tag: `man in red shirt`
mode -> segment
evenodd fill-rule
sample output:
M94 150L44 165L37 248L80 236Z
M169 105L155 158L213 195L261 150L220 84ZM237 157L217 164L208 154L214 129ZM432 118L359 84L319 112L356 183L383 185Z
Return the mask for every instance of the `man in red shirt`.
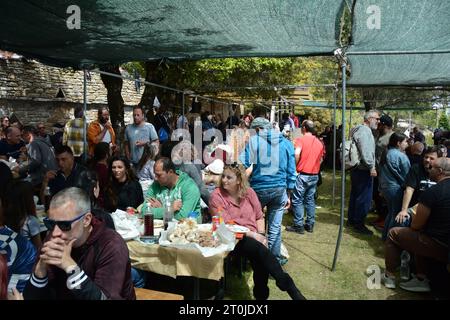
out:
M315 133L314 124L311 120L304 120L302 124L302 137L295 139L295 149L296 167L298 174L292 196L292 206L294 214L294 224L286 228L287 231L296 232L302 235L305 230L309 232L313 232L315 217L315 202L314 195L316 191L319 178L320 165L324 157L325 153L324 144L312 134ZM306 210L306 220L305 225L303 220L304 216L304 210Z

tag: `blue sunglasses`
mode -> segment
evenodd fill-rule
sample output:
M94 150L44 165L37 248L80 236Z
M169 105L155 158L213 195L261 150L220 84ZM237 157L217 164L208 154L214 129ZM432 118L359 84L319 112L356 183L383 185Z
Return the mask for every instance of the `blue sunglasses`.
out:
M56 224L62 232L63 231L70 231L73 223L79 220L87 214L89 212L86 212L82 214L71 220L63 221L58 221L50 219L46 217L43 220L44 224L48 231L53 231L53 230Z

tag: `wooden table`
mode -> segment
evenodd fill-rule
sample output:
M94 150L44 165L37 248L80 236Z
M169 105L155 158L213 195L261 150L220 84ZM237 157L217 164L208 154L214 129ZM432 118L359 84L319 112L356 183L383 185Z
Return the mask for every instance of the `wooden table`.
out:
M140 288L135 288L136 300L184 300L184 297L181 295L169 293L158 291L148 289Z

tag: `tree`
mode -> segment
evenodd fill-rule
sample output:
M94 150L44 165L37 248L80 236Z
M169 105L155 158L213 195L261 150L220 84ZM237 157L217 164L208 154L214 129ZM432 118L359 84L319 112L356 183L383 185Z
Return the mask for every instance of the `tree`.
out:
M124 128L124 101L122 97L121 93L123 82L121 78L101 74L101 79L107 90L107 97L108 105L110 110L111 122L115 131L118 135L122 134L121 128ZM100 68L101 71L103 71L120 75L119 65L105 65Z
M440 117L439 120L439 128L441 128L445 130L450 130L450 126L448 117L445 112L443 112Z

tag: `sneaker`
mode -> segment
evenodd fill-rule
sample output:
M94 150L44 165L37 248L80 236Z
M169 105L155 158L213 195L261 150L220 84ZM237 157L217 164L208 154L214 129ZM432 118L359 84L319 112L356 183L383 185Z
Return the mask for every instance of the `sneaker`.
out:
M431 290L430 286L429 281L428 279L419 280L416 276L413 275L412 279L406 282L402 282L399 284L400 288L401 288L407 291L414 292L430 292Z
M360 234L367 235L373 235L373 232L367 228L364 224L357 224L359 225L354 225L352 226L352 230Z
M387 276L384 272L381 277L381 281L385 286L387 288L391 289L395 289L396 287L395 278Z
M309 226L311 225L305 225L304 228L307 232L312 233L313 233L313 229L314 227L313 225Z
M305 230L303 226L298 226L292 225L294 226L288 226L286 227L286 231L299 233L300 234L304 234L304 230Z
M283 257L284 258L280 258L279 261L280 265L283 266L287 264L288 260L287 258Z

